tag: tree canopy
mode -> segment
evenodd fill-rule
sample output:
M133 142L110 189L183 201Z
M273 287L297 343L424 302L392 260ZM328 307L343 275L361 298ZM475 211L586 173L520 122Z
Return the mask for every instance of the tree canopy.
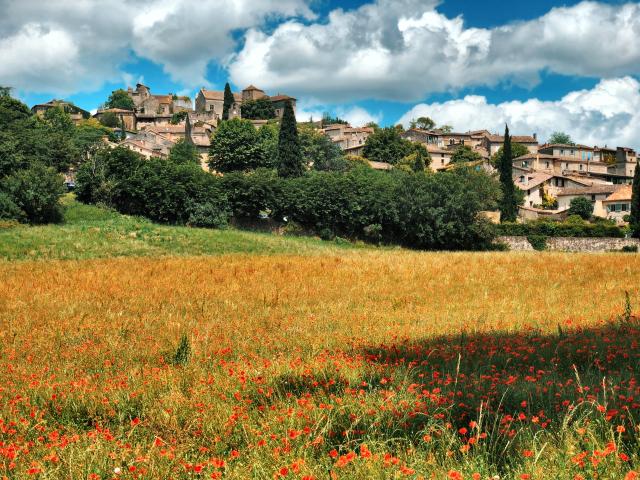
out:
M512 143L511 147L512 149L512 155L513 159L515 159L528 154L529 152L528 148L524 145L519 143ZM502 145L497 152L491 157L491 164L497 168L501 164L503 157L504 152L504 148Z
M436 127L436 122L429 117L422 116L410 122L410 128L414 129L431 130Z
M250 121L244 119L234 118L225 122L221 122L212 137L209 158L209 165L212 170L222 173L237 171L248 171L265 165L264 150L260 136Z
M262 98L244 102L241 107L241 114L242 118L252 120L268 120L276 117L275 107L269 98Z
M278 175L286 178L302 176L306 170L306 166L304 162L300 140L297 128L297 123L292 103L288 100L285 105L283 116L280 128L278 146Z
M518 205L519 203L518 196L515 191L515 185L513 181L513 161L512 144L508 126L505 127L503 152L500 164L498 166L500 183L502 190L502 198L500 202L500 206L501 218L503 222L512 222L516 220L518 213Z
M570 135L566 133L562 132L555 132L549 137L548 142L550 144L558 144L571 145L575 145L575 144Z
M364 157L372 161L388 163L394 165L398 164L403 158L412 153L413 149L412 143L402 138L400 132L394 127L388 127L375 130L367 139L363 151Z
M133 100L126 91L122 89L119 89L112 92L105 104L105 108L113 108L120 109L129 110L133 111L135 107Z
M235 102L235 98L231 90L229 83L225 83L223 107L222 120L228 120L230 115L231 108Z
M477 161L482 159L481 155L470 147L466 145L460 145L455 151L451 158L451 163L460 163Z
M568 212L569 215L576 215L580 217L584 220L589 220L593 214L594 206L592 202L588 199L584 197L576 197L571 200L570 205Z

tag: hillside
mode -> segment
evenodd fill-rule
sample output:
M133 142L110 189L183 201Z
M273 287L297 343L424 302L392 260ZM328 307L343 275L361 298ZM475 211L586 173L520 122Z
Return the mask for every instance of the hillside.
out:
M372 247L344 242L325 242L315 238L276 235L238 230L233 228L222 230L201 229L158 225L143 218L126 216L110 210L77 202L71 194L62 199L65 206L64 222L58 225L30 226L6 224L0 227L0 259L13 260L37 259L42 260L77 260L97 258L177 255L182 256L217 255L237 253L258 254L309 254Z

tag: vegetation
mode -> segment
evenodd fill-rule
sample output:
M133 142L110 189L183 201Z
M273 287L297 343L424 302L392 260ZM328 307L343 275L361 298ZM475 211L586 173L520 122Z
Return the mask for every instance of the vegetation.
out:
M418 117L420 118L410 121L410 128L413 129L431 130L435 128L436 124L435 121L428 117Z
M108 111L103 113L100 116L100 121L101 125L102 125L109 128L116 128L119 124L118 116L113 112Z
M248 171L269 165L270 159L267 155L269 149L263 138L254 127L250 121L244 119L234 118L220 124L212 137L209 158L209 165L212 170L222 173L237 171Z
M188 112L186 111L175 112L171 117L170 122L173 125L177 125L183 122L188 116Z
M545 220L538 220L525 223L504 223L498 226L498 234L509 236L521 236L542 235L549 237L603 237L624 238L627 230L610 222L604 221L596 223L590 223L582 221L577 222L573 221L558 222Z
M304 163L311 166L315 171L343 171L348 168L348 164L342 151L338 145L333 142L326 136L321 133L311 126L302 126L298 130Z
M515 159L523 156L528 154L529 152L528 148L524 145L519 143L512 143L511 146L512 154L512 158ZM500 148L491 158L491 164L496 168L503 163L503 159L504 151L504 147L500 147Z
M196 147L193 143L184 139L179 139L176 143L170 150L169 161L174 164L190 164L200 166L201 164L201 159Z
M372 161L388 163L394 165L398 164L403 158L409 155L413 152L413 144L407 140L402 138L399 131L393 127L388 127L377 130L367 138L363 151L364 157Z
M241 114L243 119L258 120L268 120L276 117L276 113L275 108L271 100L267 96L256 100L246 101L243 102L241 108Z
M341 252L334 246L330 256L225 256L217 258L130 258L113 261L0 263L0 313L2 453L1 474L10 478L232 478L450 478L553 479L598 478L624 479L638 464L637 310L640 258L621 254L596 255L428 254L403 251ZM623 291L629 290L631 310L628 315Z
M515 193L516 188L513 181L513 152L511 146L511 138L508 127L505 128L503 151L501 158L501 162L498 166L501 187L502 189L502 198L500 202L500 206L501 218L503 222L512 222L516 220L518 214L519 196Z
M348 125L347 121L336 116L335 117L330 114L331 113L325 112L323 115L322 121L323 125L327 125L338 124Z
M575 215L579 216L582 220L588 220L592 217L594 209L593 203L588 199L584 197L576 197L571 200L570 205L568 212L569 215Z
M224 89L223 106L222 120L229 120L230 112L232 107L235 102L235 98L231 90L229 83L227 82Z
M306 170L300 139L298 135L297 124L293 107L291 102L286 102L280 129L278 143L278 152L277 161L278 175L285 178L297 177L303 175Z
M119 89L112 92L105 104L105 108L110 109L121 109L133 111L135 107L133 100L126 91L122 89Z
M466 145L460 145L455 151L451 158L451 163L458 164L462 164L462 163L478 161L482 159L481 155L470 147Z
M573 145L575 145L575 143L569 135L563 132L554 132L548 140L549 145L550 144Z

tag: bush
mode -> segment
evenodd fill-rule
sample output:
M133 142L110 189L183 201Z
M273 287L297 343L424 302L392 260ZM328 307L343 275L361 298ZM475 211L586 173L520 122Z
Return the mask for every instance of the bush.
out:
M602 237L625 238L625 230L617 225L607 222L588 223L584 222L578 223L573 221L557 222L546 220L538 220L520 224L507 222L496 226L499 235L510 236L517 236L544 235L548 237Z
M542 251L546 250L547 246L547 236L543 235L530 235L526 238L531 245L536 251Z
M568 213L572 216L576 215L580 217L585 220L590 219L593 214L594 208L593 203L588 199L584 197L577 197L572 199L570 203L570 207Z
M639 249L637 245L627 245L622 248L621 251L627 253L636 253L640 250Z

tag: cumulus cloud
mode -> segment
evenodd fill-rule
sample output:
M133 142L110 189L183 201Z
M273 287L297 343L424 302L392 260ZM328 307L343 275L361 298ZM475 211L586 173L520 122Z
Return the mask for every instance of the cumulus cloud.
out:
M361 107L356 106L348 109L337 109L337 115L354 127L361 127L371 122L378 123L382 120L383 116L382 113L374 114Z
M290 91L298 95L313 95L326 101L340 101L373 98L416 102L430 93L453 90L476 85L492 85L505 81L531 85L537 83L539 72L546 70L562 74L599 77L640 73L640 4L611 5L594 2L584 2L569 8L556 8L538 19L508 25L493 29L466 28L462 17L448 18L437 11L437 0L378 0L352 11L334 10L326 22L310 24L288 20L269 35L255 28L248 30L244 47L230 62L229 70L235 83L245 84L258 77L264 87Z
M132 75L122 71L122 65L132 58L131 52L160 64L173 79L188 87L202 86L205 82L206 66L212 61L224 62L236 47L236 32L259 26L272 19L277 21L295 16L314 17L304 0L262 0L256 3L249 0L109 0L79 0L72 2L65 0L0 0L2 14L0 21L0 84L10 85L23 92L48 92L64 94L97 89L106 82L118 82L124 79L133 79Z
M544 101L533 99L524 102L514 101L495 104L488 103L487 98L480 96L467 96L462 99L430 104L419 104L414 107L401 118L400 122L407 127L411 119L428 116L441 125L446 124L453 125L456 130L463 131L487 129L493 132L502 132L506 122L513 134L528 135L536 133L543 142L555 131L563 131L569 133L576 142L589 145L629 146L640 150L640 81L630 77L601 80L592 90L582 90L570 93L557 101Z

